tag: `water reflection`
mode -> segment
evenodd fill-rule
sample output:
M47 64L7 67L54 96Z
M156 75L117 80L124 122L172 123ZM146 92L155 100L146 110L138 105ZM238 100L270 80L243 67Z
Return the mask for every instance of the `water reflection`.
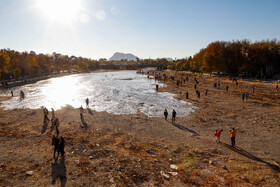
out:
M188 103L173 98L173 94L165 92L164 93L155 91L155 81L147 79L146 76L136 74L136 71L118 71L114 72L107 72L83 74L54 78L38 82L34 84L22 86L13 89L15 95L18 95L19 90L24 90L26 96L24 100L20 101L18 97L14 97L7 101L2 102L1 106L6 109L21 108L39 108L43 106L50 108L58 109L68 104L77 108L81 105L85 106L85 99L89 97L90 108L99 111L105 111L116 114L134 114L140 111L149 116L162 116L164 108L166 108L170 111L174 108L177 112L178 116L184 116L193 111L195 107ZM10 93L11 88L4 91ZM160 88L165 85L159 84Z

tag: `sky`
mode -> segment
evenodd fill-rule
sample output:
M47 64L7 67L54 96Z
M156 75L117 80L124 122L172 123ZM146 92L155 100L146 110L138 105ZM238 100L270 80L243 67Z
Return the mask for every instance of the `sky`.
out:
M216 41L228 41L248 39L253 42L270 39L280 39L280 0L274 0L0 0L0 49L8 48L22 52L31 50L37 53L51 54L53 52L69 55L81 56L94 59L105 58L109 59L115 52L131 53L141 58L155 58L170 57L174 59L183 58L193 55L210 43Z

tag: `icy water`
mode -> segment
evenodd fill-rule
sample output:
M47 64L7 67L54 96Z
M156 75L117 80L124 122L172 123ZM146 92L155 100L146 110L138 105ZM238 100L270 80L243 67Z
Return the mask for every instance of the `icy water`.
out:
M85 99L89 97L90 108L99 111L104 111L115 114L135 114L140 111L150 117L154 117L163 116L163 112L166 107L171 115L172 109L176 110L178 116L185 116L194 111L195 107L189 103L173 98L174 94L166 92L155 92L155 86L157 83L153 80L146 78L146 75L137 74L136 71L115 71L113 72L106 72L83 74L79 74L45 80L32 84L25 85L4 90L1 91L0 95L10 95L10 91L13 90L15 97L1 103L0 106L7 110L18 108L25 108L36 109L45 106L49 109L54 108L55 110L67 105L70 105L76 108L81 106L85 107ZM24 91L25 97L23 100L19 99L19 94L20 90ZM159 84L160 88L165 85Z

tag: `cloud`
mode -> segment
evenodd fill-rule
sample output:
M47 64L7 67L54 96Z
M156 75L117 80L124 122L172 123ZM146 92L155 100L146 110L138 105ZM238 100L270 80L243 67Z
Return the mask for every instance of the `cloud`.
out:
M113 7L110 9L111 13L111 14L116 15L118 15L120 12L119 8L115 7Z
M97 15L95 15L98 20L102 21L106 19L106 14L103 10L99 10L96 14Z
M88 15L84 13L84 15L83 13L80 17L80 21L85 24L89 23L90 19Z

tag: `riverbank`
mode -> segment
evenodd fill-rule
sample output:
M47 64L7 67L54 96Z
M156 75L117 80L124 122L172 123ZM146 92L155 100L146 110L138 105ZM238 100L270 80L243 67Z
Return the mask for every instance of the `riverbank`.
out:
M53 74L39 76L37 77L27 78L23 80L1 81L0 88L1 89L10 88L27 84L31 84L41 80L44 80L52 78L60 77L77 74L88 73L109 72L107 71L117 71L126 70L124 69L98 69L90 71L76 72L65 72ZM7 84L4 83L8 82L7 83Z
M201 92L201 99L196 99L194 87L194 75L189 74L189 81L177 88L176 80L169 80L165 82L168 87L159 88L159 91L167 91L177 94L177 98L189 102L200 108L190 115L176 120L176 124L172 124L170 118L171 110L167 122L163 118L149 118L140 112L134 115L115 115L104 112L98 112L91 110L85 110L84 121L80 121L79 110L69 106L55 112L60 121L60 133L66 140L66 157L64 162L59 159L57 163L53 161L51 142L50 122L47 126L43 124L43 110L17 109L7 111L0 108L0 141L4 143L0 144L0 186L50 186L54 181L57 187L61 182L67 186L90 186L97 185L108 186L129 185L146 186L150 185L177 186L194 185L198 186L233 185L249 186L253 185L272 186L279 186L279 173L280 155L279 151L280 137L279 117L280 105L279 95L273 88L274 84L257 83L255 91L246 103L241 101L240 93L251 90L252 82L239 81L239 88L235 87L235 83L224 78L197 76L199 81L198 88ZM228 132L233 126L237 129L236 148L230 147L230 138ZM221 144L215 142L214 137L215 129L223 128L221 139ZM182 76L172 71L159 72L175 76ZM221 85L220 89L213 89L213 83L218 81ZM188 90L190 99L186 100L183 94ZM224 86L229 84L229 92L225 92ZM208 89L208 95L204 96L203 89ZM175 164L178 168L171 169L170 164ZM9 99L9 97L0 97L0 101Z

